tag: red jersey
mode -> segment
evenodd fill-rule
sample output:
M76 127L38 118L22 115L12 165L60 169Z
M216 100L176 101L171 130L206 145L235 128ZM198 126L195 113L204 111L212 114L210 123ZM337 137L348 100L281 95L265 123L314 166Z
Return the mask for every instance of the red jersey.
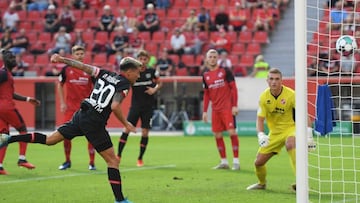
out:
M212 103L212 110L215 111L231 110L232 107L237 106L237 89L234 77L230 69L226 68L220 68L220 67L212 71L207 71L203 73L204 100L204 105L203 109L206 113L208 106L210 100Z
M1 111L7 110L11 110L15 109L15 102L13 101L14 87L14 82L13 77L10 71L8 70L4 67L4 66L0 68L0 107Z
M62 70L59 76L59 81L61 85L65 84L66 92L66 97L67 111L74 111L74 112L80 108L80 105L81 101L89 96L93 88L93 81L94 79L89 75L81 70L76 69L68 66L65 66Z

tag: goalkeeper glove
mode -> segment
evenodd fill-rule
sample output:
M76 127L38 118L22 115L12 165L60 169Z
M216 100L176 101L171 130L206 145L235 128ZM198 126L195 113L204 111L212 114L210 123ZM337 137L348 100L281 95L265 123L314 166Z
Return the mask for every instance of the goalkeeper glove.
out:
M262 147L266 147L269 143L269 137L263 132L259 132L257 136L258 136L258 142L261 148Z
M307 137L308 147L308 151L315 151L316 149L316 144L313 139L313 129L310 127L308 127L307 130Z

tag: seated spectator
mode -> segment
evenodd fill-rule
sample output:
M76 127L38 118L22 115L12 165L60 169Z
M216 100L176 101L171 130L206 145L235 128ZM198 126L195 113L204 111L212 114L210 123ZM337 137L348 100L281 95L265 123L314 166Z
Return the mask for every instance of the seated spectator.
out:
M75 17L73 13L70 9L70 6L64 6L61 12L60 12L58 20L59 26L64 26L66 28L66 32L71 33L74 29L76 21Z
M203 32L200 32L200 28L198 27L196 27L190 39L192 40L188 43L188 47L187 45L184 50L185 54L192 54L197 55L201 54L203 45L207 42L207 33Z
M220 54L220 56L217 62L218 66L222 68L230 68L228 69L232 70L232 63L230 59L228 57L228 53L226 51L222 51Z
M235 9L234 9L231 11L229 16L230 24L231 25L233 30L236 31L242 31L246 29L247 17L246 7L241 5L239 2L236 2L235 5Z
M56 9L54 5L52 4L50 5L49 5L48 9L44 17L44 22L45 32L47 32L54 33L58 31L58 23L59 21L57 12L56 14Z
M186 44L186 40L185 36L184 36L179 28L175 28L170 40L170 47L168 51L169 54L176 54L182 56L180 55L184 54L184 49Z
M254 67L253 65L253 70L250 76L250 77L261 78L267 78L268 72L269 68L270 70L270 65L266 62L265 61L263 55L258 55L255 60Z
M196 10L194 9L193 8L190 12L190 16L186 18L186 22L185 23L181 28L181 30L186 31L191 31L191 32L195 30L196 26L197 28L198 19L196 15Z
M229 15L228 11L226 11L224 6L222 5L220 5L219 9L215 16L214 22L216 30L219 31L221 29L225 29L227 31L229 30L228 27L230 23L229 19Z
M5 30L0 40L0 48L3 49L7 49L7 50L11 48L12 47L13 41L11 37L11 31L9 30Z
M160 76L169 76L173 75L174 64L172 60L168 56L167 50L165 49L161 52L160 56L157 61L156 66L156 70L159 72Z
M197 26L198 24L198 27L202 30L200 31L204 31L208 32L211 24L211 20L210 16L205 7L201 7L200 12L197 17L198 17Z
M138 28L142 22L143 20L142 10L139 8L135 8L134 15L133 17L129 17L128 22L128 28L127 32L130 33L135 29L139 30L138 29Z
M131 55L136 58L136 53L138 53L138 51L144 49L144 41L139 34L139 30L138 32L137 28L134 28L129 38L129 44L127 48L126 47L125 52L127 55Z
M124 9L120 9L119 11L119 15L116 19L116 26L122 26L126 31L127 32L132 32L132 30L129 30L128 20L129 20L126 14L126 10Z
M22 10L26 11L26 8L27 2L23 0L11 0L10 5L11 8L12 6L16 9L15 10L19 11Z
M50 4L54 4L55 3L51 0L31 0L30 3L27 4L27 10L30 11L43 11L47 9Z
M156 7L159 9L168 9L170 6L170 0L156 0Z
M341 76L352 76L355 71L355 70L358 65L358 61L356 61L355 56L355 54L351 54L346 56L342 55L340 57L340 70Z
M21 29L18 34L15 38L12 43L12 47L10 49L11 53L12 51L14 55L18 55L22 54L27 51L29 44L29 40L27 36L26 37L26 33L25 29Z
M308 64L307 71L307 75L313 77L311 76L316 76L318 71L318 65L317 61L318 61L316 57L313 57L311 60L310 64Z
M318 71L319 69L318 76L339 76L339 72L340 68L338 60L333 60L329 55L329 53L321 53L319 56Z
M254 25L255 32L256 31L266 31L266 32L270 31L272 22L273 20L273 15L268 9L269 7L267 3L265 2L263 2L261 11L259 9L255 18L256 19Z
M11 70L12 74L12 75L16 77L20 77L24 76L24 72L29 68L29 64L24 61L23 62L22 55L23 54L16 54L15 57L16 55L16 60L17 66Z
M112 32L115 27L116 24L115 17L112 13L111 7L109 5L105 5L103 8L103 13L100 18L99 22L99 26L98 31L103 31Z
M156 1L158 0L144 0L144 4L142 5L144 5L143 9L144 9L148 8L146 6L149 4L151 4L155 6L156 5Z
M148 68L155 68L156 62L157 64L157 59L155 55L154 55L149 52L148 52L150 56L149 59L149 61L147 65Z
M66 65L67 64L59 63L50 63L50 67L49 67L50 69L45 72L45 76L59 76L59 75L61 71ZM58 54L64 57L66 56L66 53L64 49L59 49Z
M14 6L9 6L8 10L4 13L2 20L3 30L10 30L12 32L16 32L19 20L20 20L18 15L16 11Z
M54 36L55 47L51 50L49 52L50 54L59 53L60 50L64 50L65 53L70 53L71 45L71 36L70 34L66 32L66 28L63 26L62 25L59 29L59 30Z
M154 9L154 5L152 4L148 4L147 7L147 11L142 22L138 27L139 31L150 31L151 34L156 31L160 29L160 22L158 16L155 11Z
M70 5L72 5L75 9L79 9L83 10L88 9L90 4L90 0L70 0Z
M226 31L224 29L220 29L218 33L218 37L215 40L211 39L210 43L210 47L216 49L220 54L223 51L229 52L231 50L231 46L232 46L230 41L227 37L226 35Z
M87 43L84 40L82 35L82 31L80 30L76 30L75 33L75 39L73 40L72 47L76 45L86 48Z
M114 71L119 72L120 72L120 63L121 61L124 57L124 55L122 51L117 51L115 54L114 61L110 61L110 64L111 62L114 66Z
M341 28L342 24L347 18L349 14L344 8L343 1L338 1L335 3L335 7L331 9L330 14L330 20L329 25L330 29L336 30Z
M119 51L124 52L127 47L128 49L129 42L129 38L126 33L123 27L120 26L116 28L116 32L114 37L113 37L112 41L108 47L107 50L107 55L115 54L115 53Z

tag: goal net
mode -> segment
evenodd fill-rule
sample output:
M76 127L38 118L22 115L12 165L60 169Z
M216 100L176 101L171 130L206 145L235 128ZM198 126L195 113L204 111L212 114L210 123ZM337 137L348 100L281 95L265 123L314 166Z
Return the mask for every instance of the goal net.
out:
M360 55L358 50L355 50L354 54L339 53L336 48L336 41L340 36L349 35L354 37L359 47L360 43L360 1L350 0L308 0L306 5L307 15L307 26L306 30L307 38L307 60L308 112L314 122L319 119L317 114L322 104L316 104L320 97L317 86L327 84L332 94L331 99L333 106L331 109L335 116L333 120L336 124L331 132L324 135L318 135L314 134L314 138L317 144L317 151L309 152L308 157L308 178L309 198L310 202L360 202L360 83Z

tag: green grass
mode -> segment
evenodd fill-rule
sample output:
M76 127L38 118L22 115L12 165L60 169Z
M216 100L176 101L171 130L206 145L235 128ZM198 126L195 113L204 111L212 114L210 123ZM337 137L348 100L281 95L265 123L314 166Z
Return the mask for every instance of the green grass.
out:
M295 178L290 167L288 155L284 150L277 156L273 157L267 165L268 173L268 179L267 191L247 191L245 187L257 181L254 171L253 163L257 150L257 142L256 137L240 137L240 155L241 171L221 170L210 169L219 162L219 156L216 150L214 137L150 137L148 148L144 158L145 168L136 168L136 161L138 153L139 137L134 136L129 139L124 152L120 167L122 178L124 194L135 203L185 203L231 202L254 203L266 201L266 203L293 203L296 199L295 193L290 190L290 184L294 182ZM29 170L17 167L18 144L13 144L8 147L7 156L3 165L11 175L5 176L0 176L0 202L9 202L13 203L20 202L53 203L110 202L114 201L110 187L107 181L106 165L99 155L96 155L96 165L98 169L96 172L87 170L88 164L87 146L84 138L77 138L73 140L72 162L72 168L65 171L58 171L58 167L64 160L62 143L50 147L32 143L28 147L27 159L37 166L35 170ZM230 148L230 139L225 137L228 159L232 163L232 154ZM113 137L116 151L118 137Z

